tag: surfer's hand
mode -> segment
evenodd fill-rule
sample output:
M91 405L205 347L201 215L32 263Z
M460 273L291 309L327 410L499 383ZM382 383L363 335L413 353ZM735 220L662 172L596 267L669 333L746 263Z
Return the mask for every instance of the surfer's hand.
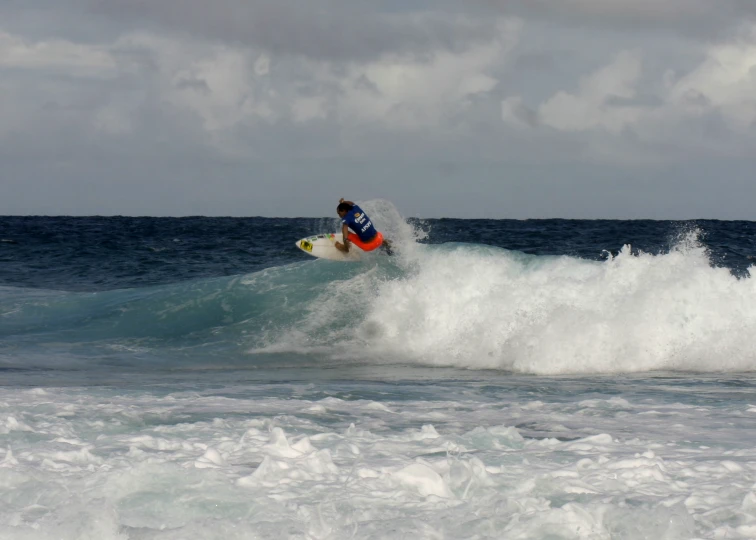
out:
M342 198L344 197L340 198L339 203L340 203L344 202L344 198Z

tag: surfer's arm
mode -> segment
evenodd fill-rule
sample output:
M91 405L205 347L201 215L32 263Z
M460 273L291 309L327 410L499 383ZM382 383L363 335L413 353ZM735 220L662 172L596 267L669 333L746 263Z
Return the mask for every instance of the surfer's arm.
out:
M343 244L339 242L335 243L336 248L343 252L348 253L350 245L348 238L349 231L349 227L345 224L342 225L342 230Z

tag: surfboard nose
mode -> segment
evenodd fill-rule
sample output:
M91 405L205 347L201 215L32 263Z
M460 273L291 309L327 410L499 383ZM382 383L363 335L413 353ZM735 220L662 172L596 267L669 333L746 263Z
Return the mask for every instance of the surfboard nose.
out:
M306 252L311 254L313 249L313 243L308 239L302 239L296 243L297 247Z

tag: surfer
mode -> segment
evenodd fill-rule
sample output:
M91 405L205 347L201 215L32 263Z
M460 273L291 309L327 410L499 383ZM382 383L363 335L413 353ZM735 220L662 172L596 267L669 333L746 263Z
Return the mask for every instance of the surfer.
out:
M391 254L390 247L390 243L384 239L382 234L376 230L370 219L360 207L351 201L346 201L342 197L337 208L337 212L342 221L342 235L345 243L336 242L335 247L344 253L348 253L350 248L350 244L354 244L364 251L372 251L383 246L389 255Z

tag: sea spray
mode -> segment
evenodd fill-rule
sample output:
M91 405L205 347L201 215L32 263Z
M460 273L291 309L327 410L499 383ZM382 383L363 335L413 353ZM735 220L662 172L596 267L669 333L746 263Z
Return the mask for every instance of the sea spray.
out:
M326 298L318 297L319 345L332 347L335 354L347 345L376 361L407 362L543 374L578 373L624 373L653 370L710 371L753 371L756 367L756 290L752 278L736 278L728 269L711 266L707 252L691 232L665 254L634 253L629 245L602 263L565 256L531 256L487 246L455 245L416 248L401 278L382 280L368 296L369 286L360 275L341 283L342 299L331 306ZM364 313L351 313L348 333L327 330L332 321L348 322L340 315L358 304ZM284 334L275 346L281 351L293 336Z

